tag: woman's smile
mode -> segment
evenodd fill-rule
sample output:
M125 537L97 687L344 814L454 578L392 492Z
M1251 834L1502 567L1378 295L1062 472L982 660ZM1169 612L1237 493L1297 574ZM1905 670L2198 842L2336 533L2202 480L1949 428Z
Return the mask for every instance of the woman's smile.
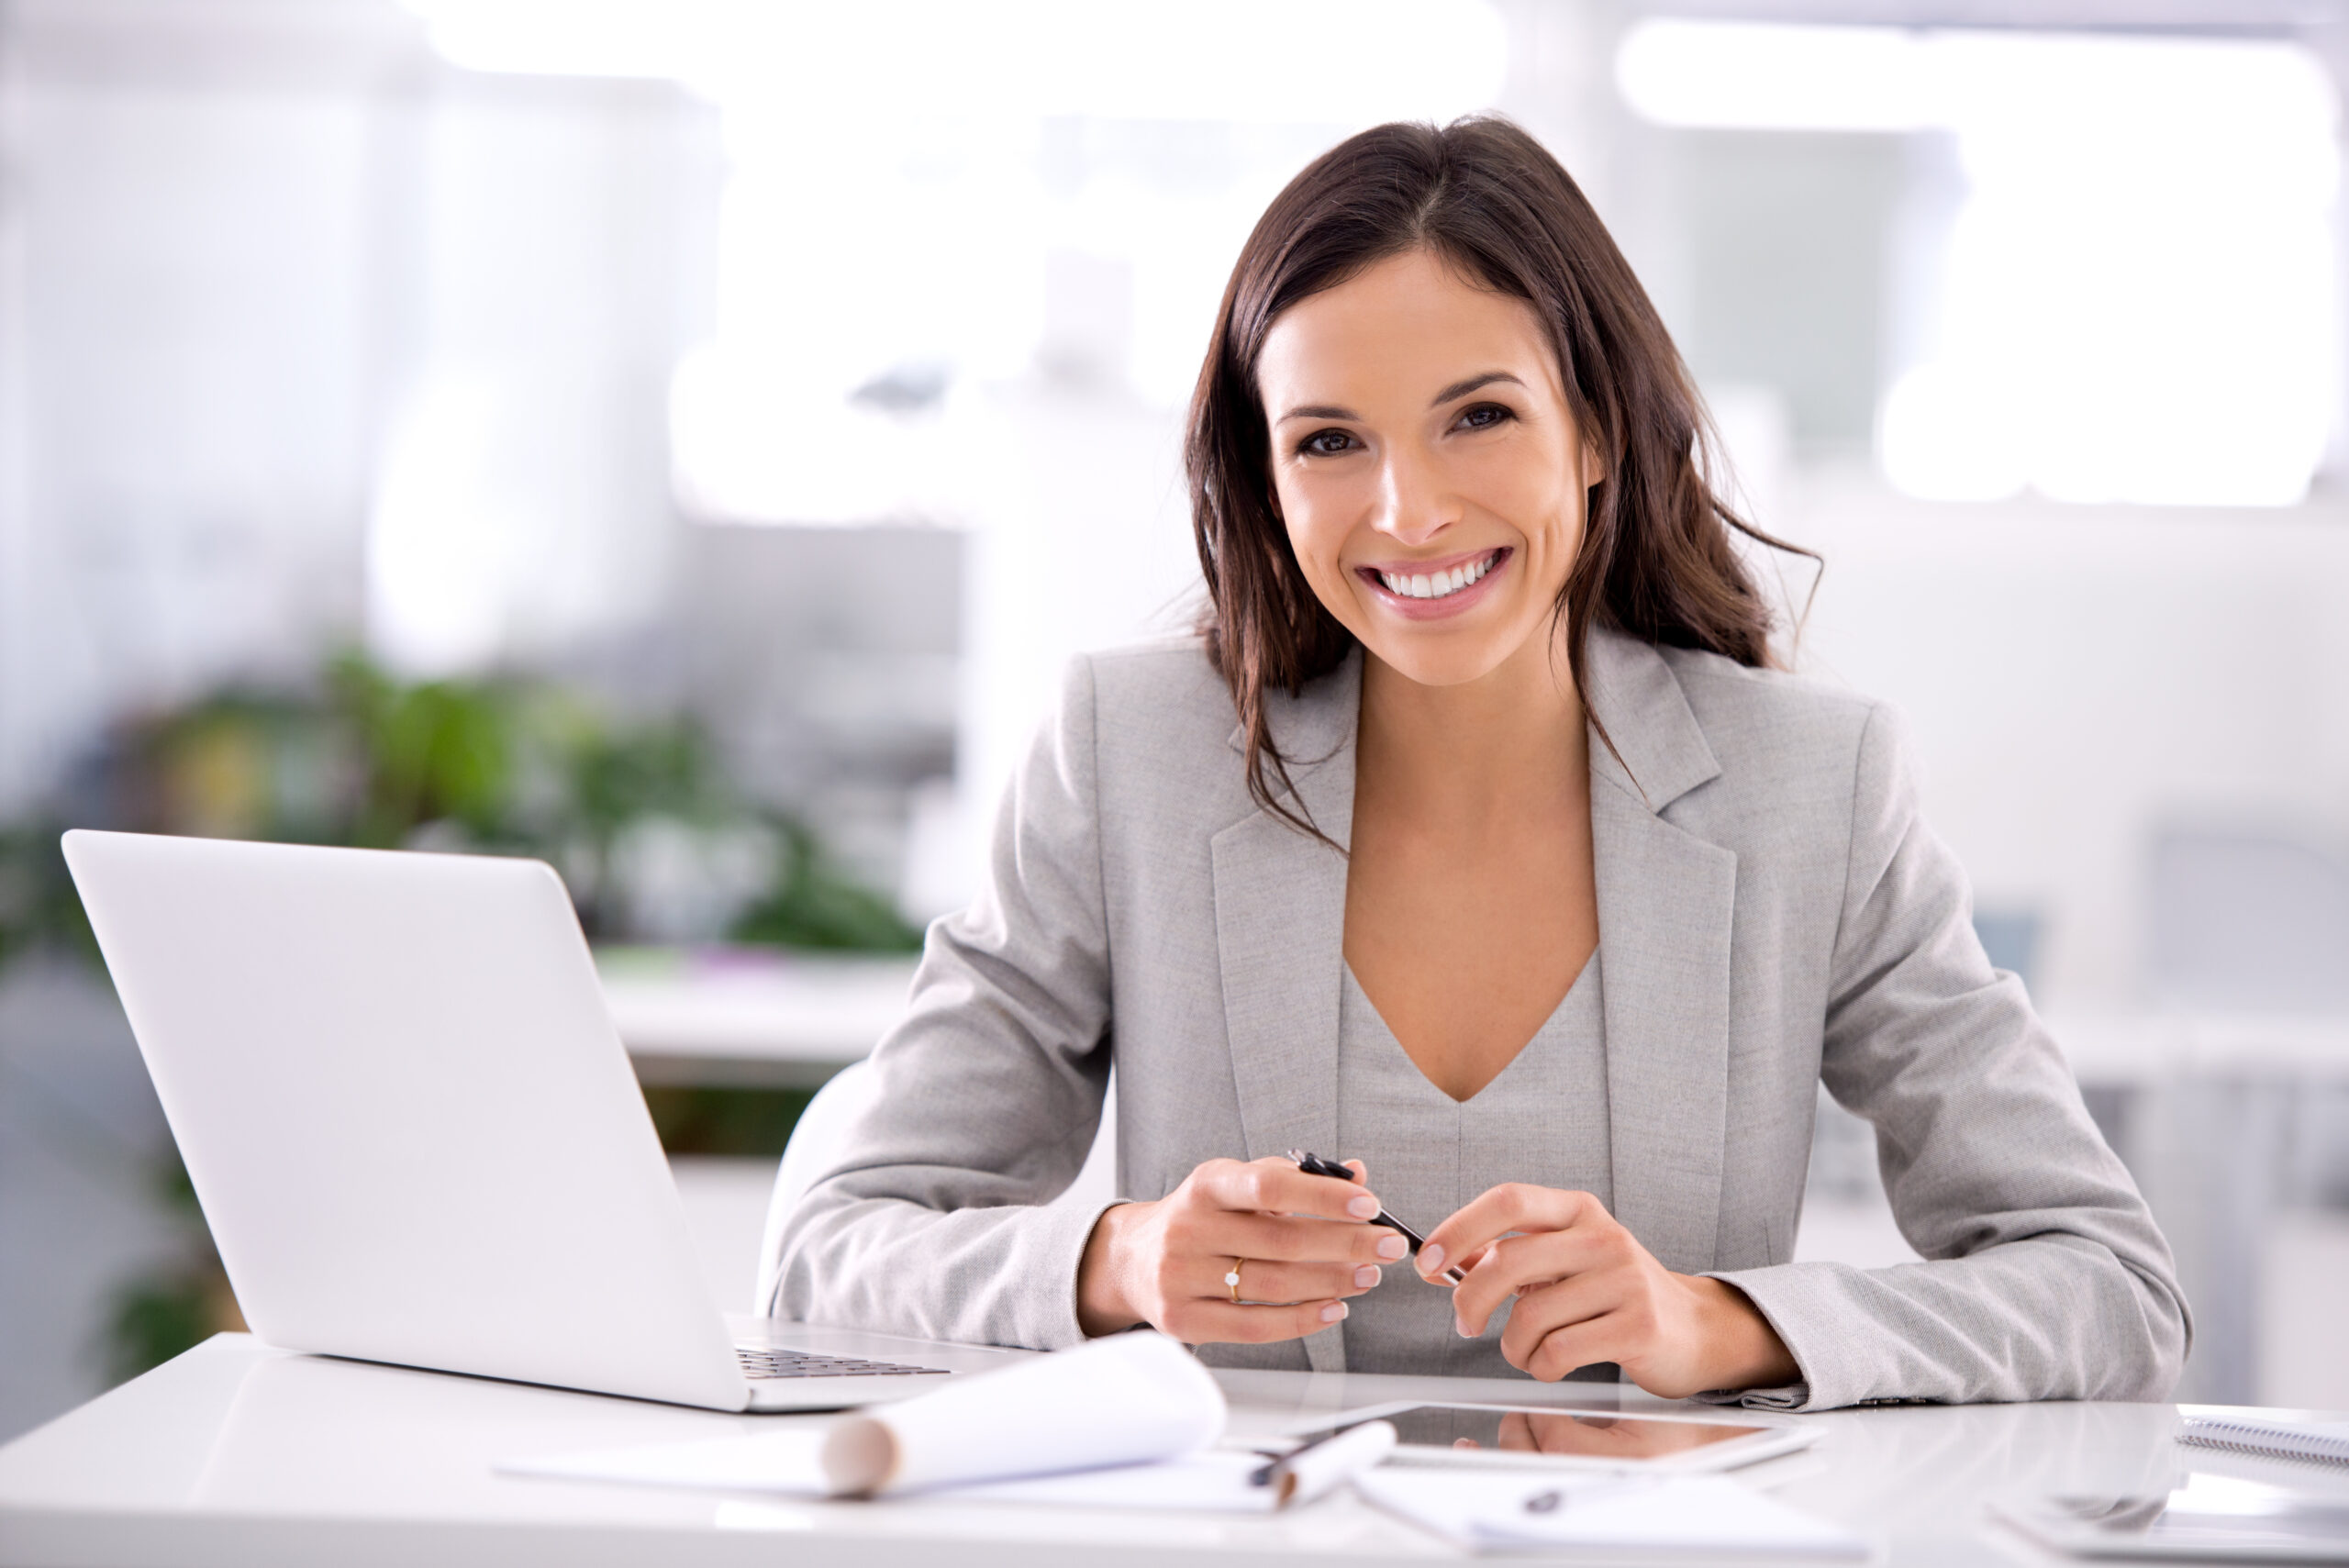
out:
M1505 546L1420 561L1400 559L1358 567L1353 575L1365 586L1367 598L1388 612L1417 621L1458 616L1490 597L1494 581L1517 553L1513 548Z

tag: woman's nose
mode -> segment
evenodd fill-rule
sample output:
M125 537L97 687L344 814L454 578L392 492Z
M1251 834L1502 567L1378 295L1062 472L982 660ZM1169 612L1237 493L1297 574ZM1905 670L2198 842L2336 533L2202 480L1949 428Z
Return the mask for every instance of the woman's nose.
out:
M1461 517L1460 501L1444 482L1440 470L1420 454L1406 450L1391 451L1381 470L1379 514L1374 526L1401 545L1419 546L1435 538Z

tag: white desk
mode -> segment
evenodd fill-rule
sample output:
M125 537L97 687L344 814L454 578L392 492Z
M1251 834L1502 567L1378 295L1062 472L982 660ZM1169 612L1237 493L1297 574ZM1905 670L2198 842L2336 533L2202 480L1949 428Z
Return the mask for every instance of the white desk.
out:
M824 1503L507 1478L490 1470L502 1458L714 1435L820 1418L743 1418L280 1353L242 1336L223 1336L0 1451L0 1564L144 1565L484 1563L896 1564L1263 1564L1263 1568L1454 1558L1454 1550L1340 1493L1292 1514L1262 1518L1128 1514L938 1502ZM2072 1405L1854 1410L1813 1418L1826 1431L1815 1449L1742 1473L1784 1498L1875 1536L1898 1565L2034 1562L2035 1553L1984 1519L1984 1499L2007 1490L2158 1488L2185 1467L2349 1491L2349 1473L2174 1449L2172 1406ZM1227 1373L1236 1429L1416 1394L1611 1407L1616 1390L1445 1380ZM1624 1406L1659 1404L1625 1387Z

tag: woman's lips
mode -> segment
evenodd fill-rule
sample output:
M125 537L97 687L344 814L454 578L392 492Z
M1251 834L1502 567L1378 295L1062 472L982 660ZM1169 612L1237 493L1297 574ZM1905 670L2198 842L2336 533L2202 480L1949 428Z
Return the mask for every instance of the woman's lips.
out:
M1355 574L1377 604L1404 618L1420 620L1445 618L1460 614L1491 595L1493 582L1514 559L1514 548L1503 547L1421 562L1400 561L1357 568ZM1439 588L1440 581L1474 578L1458 588ZM1423 583L1428 592L1404 591L1418 589Z

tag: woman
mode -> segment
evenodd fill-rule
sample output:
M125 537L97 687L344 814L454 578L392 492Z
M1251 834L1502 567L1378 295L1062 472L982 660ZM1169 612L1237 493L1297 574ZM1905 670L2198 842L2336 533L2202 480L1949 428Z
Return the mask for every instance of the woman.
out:
M1697 398L1652 305L1564 169L1510 123L1373 129L1322 156L1274 201L1236 265L1193 406L1187 461L1210 606L1199 638L1083 658L1000 813L989 892L932 931L907 1018L875 1052L880 1099L784 1232L775 1311L930 1336L1050 1347L1147 1322L1223 1364L1633 1380L1651 1392L1812 1408L1877 1399L2158 1398L2174 1382L2189 1330L2166 1247L2013 976L1992 971L1971 930L1963 873L1921 823L1896 723L1878 706L1774 670L1768 612L1731 540L1741 524L1701 476ZM1889 1198L1922 1262L1882 1270L1791 1262L1820 1081L1876 1126ZM1090 1148L1113 1058L1119 1085L1119 1204L1054 1205ZM1368 1185L1301 1172L1292 1147L1353 1157ZM1412 1268L1395 1232L1364 1222L1381 1207L1432 1232Z

